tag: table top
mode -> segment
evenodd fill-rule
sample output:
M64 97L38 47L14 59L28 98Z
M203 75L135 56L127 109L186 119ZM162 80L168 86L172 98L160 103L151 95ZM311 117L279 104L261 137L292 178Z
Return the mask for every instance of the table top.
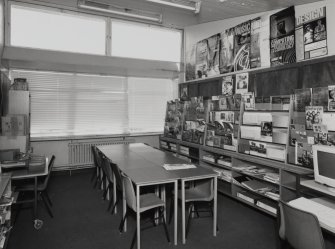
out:
M11 171L12 177L12 179L21 179L30 178L47 175L48 173L48 158L43 157L43 160L40 160L39 163L35 160L34 159L33 164L21 169L18 169Z
M191 179L216 176L218 174L212 170L198 166L196 168L179 170L168 171L163 168L163 164L184 164L185 161L174 156L169 152L165 152L141 143L131 143L133 144L121 145L110 145L98 146L98 149L113 162L117 164L121 171L130 177L135 184L145 184L182 179Z

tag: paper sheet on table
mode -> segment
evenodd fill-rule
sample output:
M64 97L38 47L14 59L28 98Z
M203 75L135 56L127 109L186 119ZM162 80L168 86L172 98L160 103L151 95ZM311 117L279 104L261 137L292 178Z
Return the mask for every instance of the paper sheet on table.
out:
M165 164L163 165L164 169L169 170L178 170L185 169L196 168L196 166L192 164Z

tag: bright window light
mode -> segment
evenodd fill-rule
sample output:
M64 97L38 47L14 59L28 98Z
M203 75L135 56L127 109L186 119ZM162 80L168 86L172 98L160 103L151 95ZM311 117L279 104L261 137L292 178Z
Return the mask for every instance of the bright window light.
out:
M66 13L58 11L54 11L38 8L34 8L16 5L11 5L11 19L10 42L12 46L24 47L62 51L92 54L105 55L106 26L106 22L104 18L97 18L85 15L79 15Z
M112 21L111 30L112 37L111 44L112 56L124 57L142 59L177 62L180 62L181 58L181 47L182 35L181 31L174 30L163 28L154 27L147 25L134 24L123 22Z

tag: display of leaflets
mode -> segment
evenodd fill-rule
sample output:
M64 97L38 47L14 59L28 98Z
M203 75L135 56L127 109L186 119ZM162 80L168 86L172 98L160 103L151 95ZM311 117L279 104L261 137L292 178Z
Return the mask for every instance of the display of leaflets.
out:
M295 147L295 164L300 165L304 167L311 168L313 168L313 162L312 145L306 143L302 143L296 142Z
M196 168L196 166L192 164L164 164L163 167L166 170L176 170L189 169Z
M295 89L294 102L294 111L301 112L305 112L305 107L310 105L311 103L312 89L310 88L305 88L303 89Z
M251 20L251 39L250 58L250 68L254 68L261 67L261 58L260 43L261 23L261 19L259 16L258 18Z
M199 41L196 46L196 78L205 78L208 76L207 73L209 68L208 61L208 48L207 39L204 40L200 41Z
M275 214L277 214L277 208L275 204L274 204L270 201L266 199L261 199L263 200L258 200L256 203L257 206L263 209L264 209L269 212Z
M220 61L220 72L221 74L226 73L233 72L234 68L234 28L230 28L221 34L221 42Z
M233 75L228 75L230 76L224 76L222 79L222 95L227 96L232 96L234 93L234 79Z
M185 80L188 81L196 79L196 68L195 70L196 64L196 45L190 46L190 50L186 50L185 57Z
M272 126L272 122L262 122L261 125L261 135L264 136L272 137L272 130L273 130Z
M188 85L184 84L186 85L181 85L180 88L180 99L183 101L187 101L189 99L188 94Z
M220 34L215 34L207 39L208 49L208 65L207 76L213 76L218 75L220 74L219 67L220 46Z
M234 42L234 71L238 71L248 69L250 68L249 58L250 54L251 38L251 21L247 21L239 25L235 26L234 31L235 35Z
M174 100L176 101L171 101L167 102L167 104L164 129L164 136L179 139L181 139L182 127L185 115L185 102L180 101L178 100Z
M321 56L327 55L328 51L327 44L327 36L326 13L326 7L319 7L312 10L308 10L307 12L303 13L296 18L296 42L297 62L305 59L309 59Z
M242 97L244 101L244 104L245 110L254 110L255 108L255 99L254 94L253 92L250 92L242 94Z
M250 149L250 155L253 155L263 157L267 157L267 144L259 142L251 141L249 141Z
M242 73L240 74L236 74L236 88L235 93L237 94L241 94L248 93L249 73Z
M294 6L292 6L274 14L270 16L270 58L271 66L275 66L287 64L296 62L295 41L295 11Z
M306 106L305 116L306 118L306 129L313 129L313 125L320 124L322 124L323 112L323 107L321 106Z
M328 104L329 100L328 95L329 97L328 91L328 87L315 87L317 88L312 88L312 106L323 106L324 110L328 110Z
M335 111L335 85L330 85L332 86L328 86L328 111Z

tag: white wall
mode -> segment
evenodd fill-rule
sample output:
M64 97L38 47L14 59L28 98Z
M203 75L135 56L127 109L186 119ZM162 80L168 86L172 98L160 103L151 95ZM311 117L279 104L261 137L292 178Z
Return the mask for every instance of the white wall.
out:
M2 57L4 45L4 34L5 30L4 23L4 0L0 0L0 62Z
M205 39L215 34L222 32L239 24L245 21L253 19L261 16L262 20L261 29L261 53L262 67L269 67L270 63L269 56L270 52L269 43L269 28L270 30L269 19L270 15L281 10L279 8L278 10L265 12L234 18L191 26L185 28L185 52L192 48L198 41ZM332 25L335 21L335 1L333 0L328 0L324 1L318 1L314 3L302 5L295 6L296 16L309 10L322 6L326 6L327 19L328 51L328 55L335 55L335 29Z

